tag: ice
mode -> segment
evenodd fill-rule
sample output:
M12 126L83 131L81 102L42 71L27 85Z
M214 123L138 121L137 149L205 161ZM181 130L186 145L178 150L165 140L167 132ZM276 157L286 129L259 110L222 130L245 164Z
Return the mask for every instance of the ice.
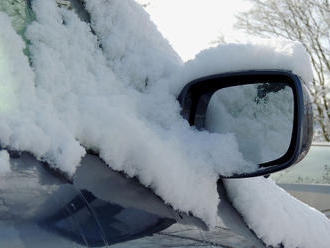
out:
M25 36L29 41L30 62L23 52L25 45L21 37L16 34L7 15L0 11L0 111L0 140L3 147L31 152L38 158L72 176L87 148L98 152L100 156L112 169L122 171L131 177L136 176L141 183L150 188L166 202L181 211L190 212L213 227L217 221L217 207L220 201L217 191L218 174L231 175L238 172L254 170L257 165L248 161L241 152L237 138L231 133L215 133L197 131L181 117L179 104L176 98L185 84L197 77L223 72L254 69L281 69L290 70L302 77L307 82L311 81L311 69L307 55L300 45L284 41L273 44L232 44L206 50L198 55L195 59L184 64L152 23L142 7L130 0L86 1L86 6L91 14L92 27L95 32L72 11L58 7L54 0L33 0L33 6L36 20L27 27ZM253 201L254 186L243 186L246 194ZM274 186L269 186L275 193L279 190ZM236 199L236 206L241 205ZM228 184L228 188L236 188Z

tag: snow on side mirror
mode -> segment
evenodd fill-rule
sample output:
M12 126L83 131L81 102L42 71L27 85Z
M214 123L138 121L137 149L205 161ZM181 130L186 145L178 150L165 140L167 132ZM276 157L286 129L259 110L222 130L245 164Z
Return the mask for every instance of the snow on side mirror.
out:
M182 115L190 124L200 130L206 130L217 133L231 133L235 135L240 151L246 159L259 165L259 169L251 173L235 174L227 178L239 178L266 175L289 167L301 160L307 153L311 143L313 130L312 121L313 117L309 97L299 77L289 71L246 71L213 75L197 79L186 85L180 94L178 99L182 107Z

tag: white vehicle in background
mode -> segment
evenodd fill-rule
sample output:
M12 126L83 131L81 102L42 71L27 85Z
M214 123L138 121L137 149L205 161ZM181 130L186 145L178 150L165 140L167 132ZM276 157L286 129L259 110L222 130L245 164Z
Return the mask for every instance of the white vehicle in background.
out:
M324 213L330 219L330 144L326 143L314 143L305 159L294 166L288 169L271 175L271 178L277 182L282 187L294 196L302 201Z

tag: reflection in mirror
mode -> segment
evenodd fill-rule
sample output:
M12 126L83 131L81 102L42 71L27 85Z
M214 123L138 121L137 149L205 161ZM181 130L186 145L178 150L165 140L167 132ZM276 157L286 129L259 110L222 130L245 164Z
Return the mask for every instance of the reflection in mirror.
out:
M233 133L236 137L239 148L246 160L259 164L272 161L278 159L286 153L289 147L292 135L294 112L294 99L292 89L287 85L283 83L258 83L254 84L242 85L224 88L217 91L211 97L206 113L205 128L211 132L224 133Z

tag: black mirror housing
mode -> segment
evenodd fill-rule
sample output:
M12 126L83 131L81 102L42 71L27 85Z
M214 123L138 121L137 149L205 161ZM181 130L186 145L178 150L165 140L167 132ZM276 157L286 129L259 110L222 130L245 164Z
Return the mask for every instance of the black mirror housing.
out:
M228 87L248 85L258 82L264 83L269 90L275 91L280 82L290 87L293 95L293 117L291 141L289 142L287 151L282 155L271 161L260 163L258 170L251 173L234 174L230 176L219 175L223 178L241 178L265 175L287 168L295 164L304 158L308 151L312 141L313 131L313 117L311 101L302 80L296 75L289 71L277 70L257 70L255 71L243 71L220 74L212 75L197 79L187 84L181 92L178 98L182 108L182 116L188 121L191 126L195 126L199 130L204 130L207 109L211 98L215 92ZM262 98L264 93L260 93Z

